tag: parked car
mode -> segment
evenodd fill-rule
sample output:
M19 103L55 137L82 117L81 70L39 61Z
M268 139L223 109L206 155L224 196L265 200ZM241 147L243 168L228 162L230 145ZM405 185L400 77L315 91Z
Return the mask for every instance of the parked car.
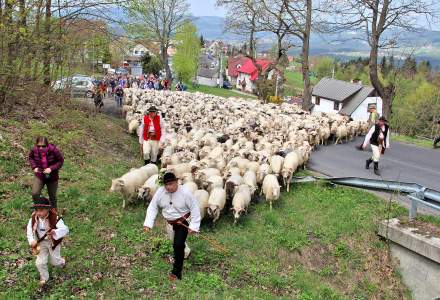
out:
M120 75L128 75L129 73L127 69L123 68L119 67L121 68L117 68L115 71L115 74Z
M232 86L230 82L226 80L223 82L223 84L222 88L226 89L230 89L228 90L232 89Z
M94 85L91 77L88 77L81 75L77 76L74 76L60 79L54 82L52 86L55 91L63 91L64 93L72 95L74 97L79 97L77 96L83 97L92 98L93 96Z
M83 96L87 98L93 98L94 94L93 89L94 91L94 85L91 79L81 79L81 80L74 82L71 87L71 95L74 96Z

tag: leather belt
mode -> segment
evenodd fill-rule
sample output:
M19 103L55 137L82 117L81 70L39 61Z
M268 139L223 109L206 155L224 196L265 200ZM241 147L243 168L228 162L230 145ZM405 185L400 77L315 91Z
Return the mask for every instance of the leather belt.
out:
M190 212L187 213L183 216L182 217L175 220L167 220L168 224L172 225L176 225L182 222L187 221L187 220L190 216Z

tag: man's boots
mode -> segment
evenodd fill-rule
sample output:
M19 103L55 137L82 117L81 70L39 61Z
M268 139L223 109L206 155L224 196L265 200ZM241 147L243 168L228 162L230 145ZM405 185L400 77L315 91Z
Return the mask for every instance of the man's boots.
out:
M379 163L378 162L374 162L374 171L375 175L380 176L379 165Z
M150 160L144 160L145 165L150 164Z
M367 160L366 161L366 169L369 169L370 167L370 165L373 161L371 158Z

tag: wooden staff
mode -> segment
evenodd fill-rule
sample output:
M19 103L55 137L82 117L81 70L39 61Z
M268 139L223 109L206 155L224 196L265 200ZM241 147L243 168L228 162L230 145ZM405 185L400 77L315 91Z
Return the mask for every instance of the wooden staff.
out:
M218 242L199 232L198 235L200 237L204 240L208 242L212 247L220 252L226 253L229 252L225 247ZM189 230L191 230L188 226L179 221L177 224L181 225Z

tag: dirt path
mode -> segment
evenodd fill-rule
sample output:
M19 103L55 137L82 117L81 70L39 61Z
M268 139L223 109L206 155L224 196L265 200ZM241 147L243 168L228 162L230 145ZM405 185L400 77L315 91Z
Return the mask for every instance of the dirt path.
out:
M118 118L122 118L122 112L121 108L117 106L116 102L112 96L108 96L103 99L104 104L103 108L101 110L102 113ZM78 100L82 102L87 104L90 108L94 110L94 103L92 98L78 98Z

